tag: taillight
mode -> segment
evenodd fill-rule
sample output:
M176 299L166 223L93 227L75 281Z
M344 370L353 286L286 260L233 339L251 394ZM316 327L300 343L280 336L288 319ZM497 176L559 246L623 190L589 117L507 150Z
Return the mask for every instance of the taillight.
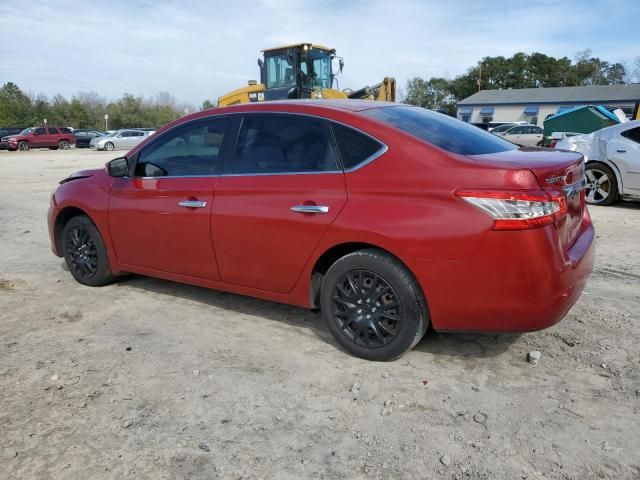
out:
M560 192L529 192L495 191L456 191L456 196L473 205L489 215L494 221L494 230L512 230L531 229L554 223L567 213L567 205L564 193Z

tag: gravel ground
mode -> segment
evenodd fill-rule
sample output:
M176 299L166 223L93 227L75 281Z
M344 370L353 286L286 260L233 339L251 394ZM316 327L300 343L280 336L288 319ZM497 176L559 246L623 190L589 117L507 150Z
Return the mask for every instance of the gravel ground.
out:
M58 180L75 170L100 165L118 155L81 150L60 151L0 152L2 179L0 211L0 478L86 479L91 478L260 478L639 479L640 471L640 205L591 208L599 237L596 267L583 297L560 324L541 332L519 335L438 334L430 331L417 347L398 361L384 364L367 362L346 355L333 340L318 314L292 307L134 275L106 288L89 288L76 283L49 249L45 218L49 195ZM527 362L529 351L542 352L536 366Z

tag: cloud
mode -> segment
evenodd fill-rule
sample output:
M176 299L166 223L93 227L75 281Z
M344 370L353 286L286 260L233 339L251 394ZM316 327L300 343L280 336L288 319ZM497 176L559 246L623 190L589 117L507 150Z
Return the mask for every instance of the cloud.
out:
M402 87L410 77L453 76L462 73L484 56L510 55L518 51L539 51L550 55L572 57L579 50L591 47L593 54L609 61L629 61L638 54L630 29L640 21L640 1L543 1L497 0L489 3L464 0L453 2L427 1L322 1L266 0L250 3L150 0L135 2L120 0L110 2L58 0L53 4L44 0L33 0L27 3L3 2L0 7L0 42L4 47L0 67L0 82L13 81L28 91L70 96L80 91L96 91L113 99L126 92L146 96L167 90L179 100L197 104L206 98L213 99L258 77L256 61L261 49L287 43L309 41L335 47L345 59L345 70L339 86L354 88L378 82L385 76L395 76Z

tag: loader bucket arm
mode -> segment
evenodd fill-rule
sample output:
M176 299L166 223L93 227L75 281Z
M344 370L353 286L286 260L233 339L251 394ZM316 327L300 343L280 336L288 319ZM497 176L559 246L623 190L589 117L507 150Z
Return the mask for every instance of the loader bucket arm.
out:
M372 86L367 86L357 90L349 92L347 95L349 99L370 99L378 101L388 101L392 102L395 101L396 93L396 82L394 77L385 77L382 82Z

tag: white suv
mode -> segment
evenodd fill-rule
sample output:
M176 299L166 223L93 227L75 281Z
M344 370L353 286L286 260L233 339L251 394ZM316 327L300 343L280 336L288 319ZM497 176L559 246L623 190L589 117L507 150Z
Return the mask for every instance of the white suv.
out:
M631 121L599 130L590 134L573 136L559 141L554 148L577 151L584 155L586 164L587 188L587 203L595 205L610 205L620 198L627 200L640 200L640 121Z

